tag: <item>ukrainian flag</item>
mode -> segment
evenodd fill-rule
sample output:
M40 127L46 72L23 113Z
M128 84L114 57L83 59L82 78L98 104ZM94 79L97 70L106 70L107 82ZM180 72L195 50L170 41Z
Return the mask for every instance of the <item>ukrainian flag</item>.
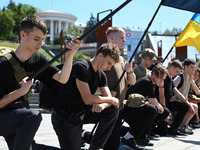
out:
M195 13L190 21L187 25L185 29L182 32L176 41L174 45L175 47L190 46L195 46L198 51L200 52L200 14L196 13Z

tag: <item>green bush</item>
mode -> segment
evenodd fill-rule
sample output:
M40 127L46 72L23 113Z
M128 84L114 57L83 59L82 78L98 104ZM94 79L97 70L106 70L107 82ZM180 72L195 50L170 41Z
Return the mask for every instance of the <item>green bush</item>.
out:
M73 59L73 61L75 61L81 59L90 59L91 57L85 55L80 53L79 53L75 55Z

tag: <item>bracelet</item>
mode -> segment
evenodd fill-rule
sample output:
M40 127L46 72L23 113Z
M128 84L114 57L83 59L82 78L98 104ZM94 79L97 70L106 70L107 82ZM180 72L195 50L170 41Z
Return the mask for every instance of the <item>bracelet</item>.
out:
M129 74L133 73L133 69L132 71L126 73Z

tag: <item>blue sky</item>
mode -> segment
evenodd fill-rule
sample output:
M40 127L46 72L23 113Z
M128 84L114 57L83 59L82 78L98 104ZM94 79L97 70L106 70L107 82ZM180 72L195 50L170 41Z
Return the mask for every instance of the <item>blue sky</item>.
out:
M19 3L28 4L43 10L54 10L59 11L64 13L68 13L72 14L77 17L77 22L82 23L86 23L91 15L91 13L96 17L98 13L110 9L114 10L126 0L77 0L73 1L65 0L12 0L17 4ZM132 0L131 2L116 14L113 17L113 25L124 27L128 27L132 29L135 27L139 27L139 30L145 30L149 22L153 15L161 0ZM193 15L194 13L186 11L176 9L164 6L161 7L149 31L157 31L163 33L167 29L172 30L173 27L180 28L184 29L187 24ZM9 4L10 0L1 0L0 9ZM100 15L100 19L102 19L108 13L104 13Z

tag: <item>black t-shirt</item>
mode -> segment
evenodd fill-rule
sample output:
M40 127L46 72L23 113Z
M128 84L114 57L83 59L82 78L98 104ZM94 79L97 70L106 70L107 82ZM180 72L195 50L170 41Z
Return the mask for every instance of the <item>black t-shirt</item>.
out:
M17 89L19 86L16 79L14 75L14 72L12 67L8 60L3 56L1 56L0 59L0 99L5 95ZM20 61L12 51L11 53L19 63L24 69L27 75L28 76L33 75L35 72L49 61L43 54L39 53L33 53L32 55L27 61L23 62ZM59 71L57 68L51 65L45 70L35 78L45 83L57 72ZM6 107L6 108L12 105L18 101L24 101L24 97L23 96L19 98L14 102L4 107Z
M167 76L164 81L164 88L163 86L164 90L164 93L166 102L166 106L168 106L168 102L169 103L171 98L173 95L173 90L175 86L172 80L169 76ZM156 97L158 100L159 102L159 89L157 86L155 89L155 93Z
M75 62L74 62L72 67L72 71L69 79L67 83L63 85L63 84L59 87L58 94L58 95L55 102L54 108L59 111L59 110L68 111L72 111L74 110L82 107L85 106L80 93L77 87L76 83L76 79L78 79L81 81L88 83L91 93L91 94L95 94L96 91L98 87L102 87L107 86L107 79L105 73L99 70L95 72L90 61L91 60L79 60Z
M131 85L128 90L126 94L126 99L127 99L129 94L137 93L143 95L145 97L151 98L155 98L154 91L154 86L152 82L148 76L144 77L143 77L138 80L137 80L135 85Z

